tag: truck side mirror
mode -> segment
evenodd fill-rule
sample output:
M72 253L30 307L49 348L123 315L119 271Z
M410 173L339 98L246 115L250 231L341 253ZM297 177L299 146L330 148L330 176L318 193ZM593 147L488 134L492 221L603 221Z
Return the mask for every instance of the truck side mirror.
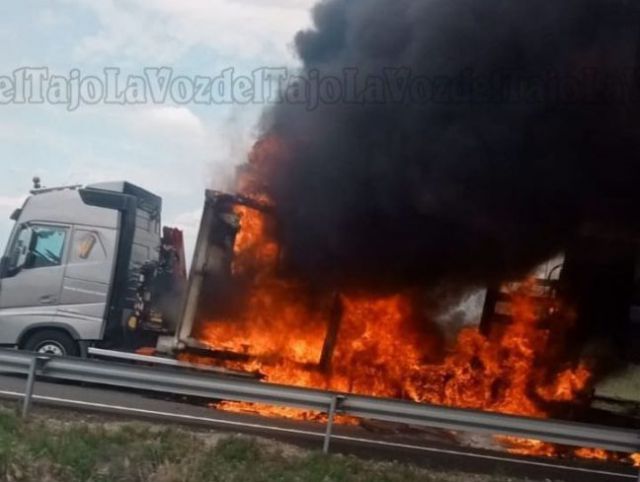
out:
M10 257L4 257L0 259L0 279L10 278L16 276L24 267L24 265L16 265L15 261Z
M7 278L15 276L26 267L30 251L29 247L32 243L33 234L31 228L25 225L20 228L17 238L14 241L9 253L5 258L4 272L2 277Z

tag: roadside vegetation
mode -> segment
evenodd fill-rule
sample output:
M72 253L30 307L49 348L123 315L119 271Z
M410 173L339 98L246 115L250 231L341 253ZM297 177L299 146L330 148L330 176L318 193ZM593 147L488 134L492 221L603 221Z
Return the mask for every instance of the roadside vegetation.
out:
M506 477L433 472L396 463L366 462L353 457L327 456L277 443L247 437L225 436L215 433L192 432L181 429L159 427L150 424L84 421L67 421L57 418L37 416L28 422L23 422L11 411L0 407L0 480L8 482L69 482L74 481L108 482L188 482L340 482L344 481L369 482L419 481L424 482L506 482L516 480Z

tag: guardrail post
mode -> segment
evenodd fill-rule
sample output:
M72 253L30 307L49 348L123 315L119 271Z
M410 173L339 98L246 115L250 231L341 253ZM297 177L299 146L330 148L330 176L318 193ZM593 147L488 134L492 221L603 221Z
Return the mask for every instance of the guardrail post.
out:
M27 418L29 411L31 403L36 376L37 370L43 366L46 362L50 360L50 357L44 356L35 356L31 361L26 385L25 394L23 401L22 412L22 417Z
M334 395L331 400L328 413L328 419L323 448L323 452L325 455L329 453L331 437L332 435L334 422L337 409L339 404L345 397L338 395Z

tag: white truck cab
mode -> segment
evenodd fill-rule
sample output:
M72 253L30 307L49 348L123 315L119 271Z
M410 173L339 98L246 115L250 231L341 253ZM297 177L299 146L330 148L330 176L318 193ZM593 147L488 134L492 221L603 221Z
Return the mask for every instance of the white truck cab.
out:
M125 181L90 185L48 189L36 187L21 208L12 215L15 225L0 264L0 345L18 347L37 352L61 355L83 355L90 344L112 345L119 348L142 343L150 332L163 333L162 320L149 331L140 318L140 289L144 266L160 263L162 241L161 226L162 198Z

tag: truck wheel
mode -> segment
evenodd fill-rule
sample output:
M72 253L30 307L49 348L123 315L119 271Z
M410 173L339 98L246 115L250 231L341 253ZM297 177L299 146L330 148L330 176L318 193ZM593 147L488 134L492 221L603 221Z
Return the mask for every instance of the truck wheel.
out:
M34 333L28 337L24 345L25 350L43 354L58 356L78 356L79 352L77 344L69 335L61 331L53 330L43 330Z

